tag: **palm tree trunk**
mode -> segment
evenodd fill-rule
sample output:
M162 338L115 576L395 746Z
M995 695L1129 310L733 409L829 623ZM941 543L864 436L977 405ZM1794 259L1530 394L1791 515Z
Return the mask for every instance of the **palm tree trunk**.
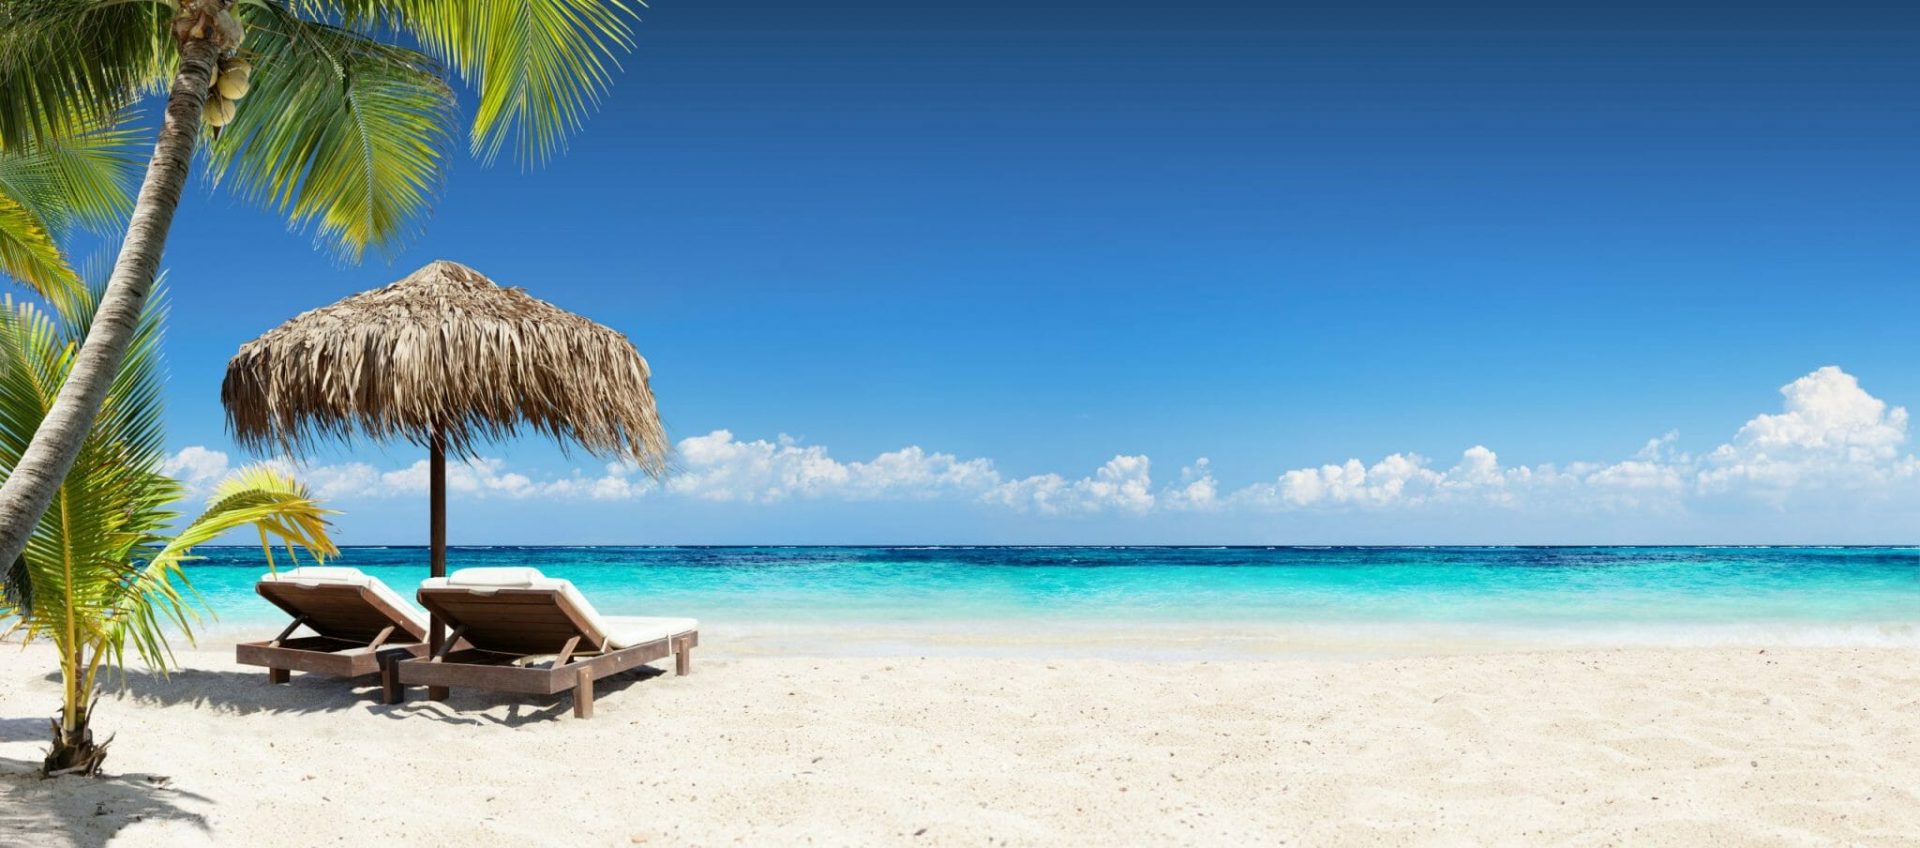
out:
M0 562L13 562L20 554L72 465L123 362L158 269L165 243L188 174L199 131L204 103L221 50L219 29L214 20L223 5L215 0L189 1L182 4L175 27L179 40L179 67L171 87L163 122L110 280L85 340L58 395L11 474L0 485Z
M85 646L61 644L64 701L62 717L53 723L51 744L44 759L41 774L48 777L66 774L98 776L111 740L95 743L90 721L94 705L93 682L100 663L104 658L106 647L95 644L91 660L85 657ZM79 667L82 663L86 666L84 672Z

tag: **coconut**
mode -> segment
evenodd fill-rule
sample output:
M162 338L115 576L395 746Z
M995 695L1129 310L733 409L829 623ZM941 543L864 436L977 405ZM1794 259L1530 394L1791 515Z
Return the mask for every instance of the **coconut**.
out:
M204 114L207 124L216 128L225 126L232 121L236 114L236 105L231 101L223 98L215 97L207 100L204 109Z
M216 87L221 97L229 101L238 100L245 96L250 87L249 76L244 72L224 71L220 76L217 82Z
M237 73L243 76L250 75L251 66L248 61L236 57L223 60L220 64L221 74Z

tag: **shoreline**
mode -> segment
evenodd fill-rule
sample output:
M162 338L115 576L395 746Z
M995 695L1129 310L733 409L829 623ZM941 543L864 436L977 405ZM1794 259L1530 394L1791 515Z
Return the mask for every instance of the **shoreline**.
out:
M1406 843L1913 844L1920 827L1920 650L1879 648L1566 650L1382 659L1153 662L1091 658L781 657L739 654L715 639L688 677L633 675L609 682L590 721L569 719L567 699L456 691L448 703L374 704L371 689L301 674L275 688L213 646L180 653L186 669L168 677L130 672L128 691L100 701L97 732L116 733L105 781L29 778L59 694L44 647L0 649L0 674L24 683L0 694L0 844L26 833L63 845L268 844L296 832L304 842L599 844L1039 844Z

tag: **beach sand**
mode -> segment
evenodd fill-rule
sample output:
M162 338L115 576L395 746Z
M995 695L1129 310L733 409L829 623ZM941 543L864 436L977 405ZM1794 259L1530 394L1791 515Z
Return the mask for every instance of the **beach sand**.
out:
M167 678L134 674L125 694L101 701L96 732L115 733L106 780L31 778L58 695L49 652L4 646L0 669L0 844L13 845L710 845L1533 844L1736 845L1920 844L1920 656L1898 649L1649 649L1318 661L1154 662L1094 659L729 657L721 648L703 652L691 677L626 675L603 684L594 720L572 720L567 700L456 691L451 702L377 706L372 689L296 673L291 686L267 687L263 672L234 666L229 648L182 654L188 669Z

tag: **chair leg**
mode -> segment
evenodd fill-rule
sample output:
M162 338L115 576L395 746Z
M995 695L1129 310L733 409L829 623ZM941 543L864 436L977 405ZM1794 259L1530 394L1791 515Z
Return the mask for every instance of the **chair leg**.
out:
M289 683L290 679L290 670L282 668L270 668L268 670L268 681L270 685L285 684Z
M691 647L688 639L683 638L676 643L675 662L675 676L685 676L691 673Z
M427 689L427 699L435 701L445 701L450 695L450 688L443 686L429 686Z
M379 657L380 676L382 688L382 702L389 705L401 704L404 700L405 693L398 676L398 663L401 658L399 654L384 654Z
M589 670L583 668L578 672L574 695L574 714L576 718L586 719L592 717L594 705L594 680Z

